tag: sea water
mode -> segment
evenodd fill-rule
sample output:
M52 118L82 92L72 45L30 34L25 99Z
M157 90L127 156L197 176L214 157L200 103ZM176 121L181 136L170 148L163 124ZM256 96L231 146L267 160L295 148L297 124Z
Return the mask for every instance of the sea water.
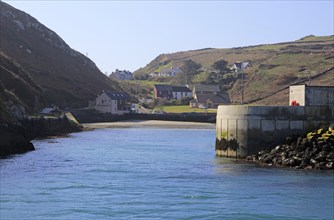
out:
M71 134L69 137L34 141L35 151L0 160L0 219L41 219L45 220L52 219L207 219L296 219L304 220L311 219L317 220L324 219L332 220L334 215L334 176L332 171L308 171L274 168L265 168L233 159L219 158L215 156L215 129L184 129L128 128L116 129L109 128Z

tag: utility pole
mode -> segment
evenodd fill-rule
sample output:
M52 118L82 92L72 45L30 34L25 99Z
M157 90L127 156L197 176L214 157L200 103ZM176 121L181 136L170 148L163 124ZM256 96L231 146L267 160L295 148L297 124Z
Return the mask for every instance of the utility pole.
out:
M241 104L243 104L244 96L244 73L242 69L241 68L241 73L242 77L241 82Z
M188 74L186 72L186 85L188 85Z

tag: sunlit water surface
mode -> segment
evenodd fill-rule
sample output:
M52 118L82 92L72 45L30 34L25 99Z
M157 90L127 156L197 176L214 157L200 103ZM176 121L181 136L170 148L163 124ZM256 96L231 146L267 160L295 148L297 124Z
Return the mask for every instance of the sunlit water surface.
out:
M69 137L34 141L36 151L1 160L0 190L0 219L109 219L298 219L302 220L313 219L325 219L332 220L334 215L334 172L319 172L272 168L262 168L231 159L217 158L214 151L215 131L211 129L183 129L129 128L127 129L101 129L73 134Z

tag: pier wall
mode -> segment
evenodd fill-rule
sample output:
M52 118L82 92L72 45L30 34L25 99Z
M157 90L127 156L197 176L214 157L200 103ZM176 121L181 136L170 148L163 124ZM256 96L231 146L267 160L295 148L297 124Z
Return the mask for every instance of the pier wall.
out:
M77 132L82 130L81 126L76 120L71 113L66 113L61 116L53 117L48 116L32 117L27 118L21 121L20 121L22 125L28 132L31 139L33 139L37 137L41 138L41 137L62 135L73 132Z
M8 156L12 154L24 153L35 149L30 140L37 138L41 138L49 136L62 135L73 132L81 131L82 127L81 126L70 113L66 113L61 116L33 116L27 117L15 124L4 125L0 125L0 159Z
M245 157L248 155L254 154L262 150L270 149L278 144L284 143L287 136L302 135L323 125L329 125L334 122L334 106L243 106L219 106L218 109L216 119L216 152L217 156L234 157Z
M74 108L71 112L77 120L81 123L88 123L107 122L111 122L129 120L163 120L170 121L203 122L214 123L216 119L216 113L176 113L154 114L149 114L135 113L119 115L109 114L111 113L101 113L96 111L81 109L74 110Z

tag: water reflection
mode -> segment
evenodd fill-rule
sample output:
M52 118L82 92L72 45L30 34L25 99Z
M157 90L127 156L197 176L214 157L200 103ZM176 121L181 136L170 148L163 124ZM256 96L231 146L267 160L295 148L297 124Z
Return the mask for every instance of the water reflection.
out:
M258 168L259 168L256 164L250 163L245 161L245 160L233 158L217 157L215 157L214 162L215 172L218 173L234 173L234 175L240 175L244 173L248 172L253 169Z

